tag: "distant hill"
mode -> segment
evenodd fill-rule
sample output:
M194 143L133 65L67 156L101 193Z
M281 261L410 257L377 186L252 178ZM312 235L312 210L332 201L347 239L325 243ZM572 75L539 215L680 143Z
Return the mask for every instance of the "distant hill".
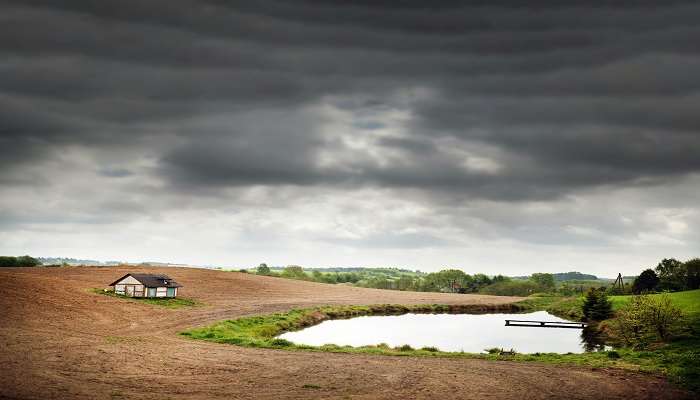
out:
M598 280L597 276L589 274L584 274L579 272L571 271L573 272L557 273L553 274L555 281L561 281L582 280Z

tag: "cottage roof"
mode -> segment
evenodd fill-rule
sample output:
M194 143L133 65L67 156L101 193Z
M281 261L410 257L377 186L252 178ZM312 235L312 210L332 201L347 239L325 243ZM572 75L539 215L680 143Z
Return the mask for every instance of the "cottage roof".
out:
M112 283L108 286L113 286L122 280L129 276L130 276L137 280L145 286L150 288L157 287L183 287L181 285L166 275L158 274L146 274L130 273L123 276Z

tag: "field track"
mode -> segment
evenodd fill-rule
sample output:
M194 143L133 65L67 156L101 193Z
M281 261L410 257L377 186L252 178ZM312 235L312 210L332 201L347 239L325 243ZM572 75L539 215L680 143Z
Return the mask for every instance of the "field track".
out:
M505 297L388 291L296 281L238 273L186 268L128 268L66 267L62 268L0 269L0 398L39 399L209 399L306 399L310 398L365 399L673 399L689 397L659 377L616 370L597 370L530 363L454 359L420 358L303 352L255 349L190 340L176 335L179 330L239 316L287 310L291 308L327 304L361 304L384 303L501 304L518 299ZM184 285L180 295L202 301L206 306L173 310L90 293L89 288L101 288L127 272L166 273Z

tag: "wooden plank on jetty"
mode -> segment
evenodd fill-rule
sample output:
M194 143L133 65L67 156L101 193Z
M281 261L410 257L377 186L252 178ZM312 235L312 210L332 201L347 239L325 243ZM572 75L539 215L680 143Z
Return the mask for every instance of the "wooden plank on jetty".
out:
M582 329L587 327L587 323L581 322L563 322L541 321L515 320L505 319L505 325L508 326L537 327L560 328L565 328Z

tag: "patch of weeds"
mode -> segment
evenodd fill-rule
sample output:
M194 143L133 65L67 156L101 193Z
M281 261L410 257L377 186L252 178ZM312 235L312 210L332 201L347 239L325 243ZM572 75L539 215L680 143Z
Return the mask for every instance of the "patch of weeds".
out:
M138 342L142 340L142 338L137 337L115 336L106 336L104 341L108 344L132 343Z
M279 338L275 338L269 341L270 345L274 347L291 347L295 344L290 341L285 339Z
M498 354L504 350L502 348L494 347L492 348L490 348L483 350L489 354Z
M94 288L89 290L94 293L126 300L161 306L164 307L174 309L186 307L191 307L200 306L204 304L192 299L182 297L168 298L151 298L131 297L116 293L112 290Z
M321 389L321 386L313 384L305 384L301 386L303 387L301 388L308 389Z

